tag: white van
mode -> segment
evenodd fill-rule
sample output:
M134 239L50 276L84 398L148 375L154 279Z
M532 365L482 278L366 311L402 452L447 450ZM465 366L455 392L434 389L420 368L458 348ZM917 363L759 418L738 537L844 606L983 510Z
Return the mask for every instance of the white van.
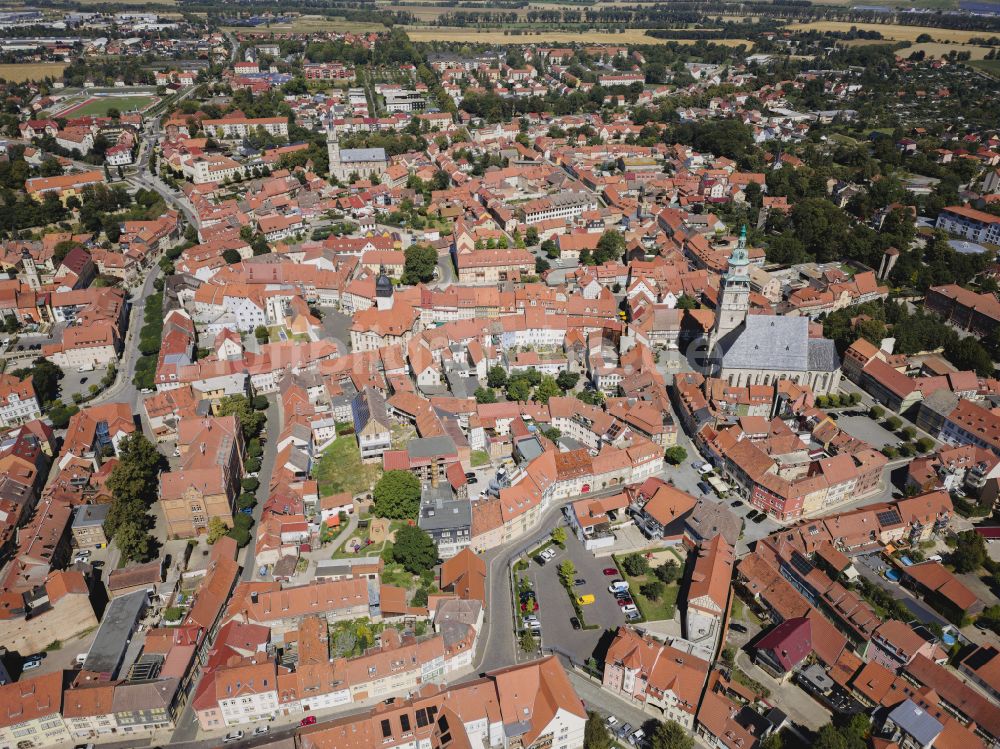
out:
M615 580L610 584L608 589L610 593L615 593L624 592L629 590L629 584L627 581L619 580Z

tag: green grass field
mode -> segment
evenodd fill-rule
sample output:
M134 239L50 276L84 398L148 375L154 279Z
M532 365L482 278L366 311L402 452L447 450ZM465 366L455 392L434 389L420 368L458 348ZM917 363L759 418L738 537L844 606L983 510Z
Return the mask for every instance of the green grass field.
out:
M993 77L1000 78L1000 59L988 60L982 59L984 60L975 60L967 62L966 64L976 69Z
M123 113L135 110L142 111L155 102L156 96L137 95L139 96L104 97L96 98L73 110L67 116L73 117L86 116L105 116L109 109L116 109Z
M381 475L381 466L377 464L363 464L356 439L352 433L340 437L325 450L313 469L313 476L318 481L320 496L326 496L342 492L356 494L369 490Z

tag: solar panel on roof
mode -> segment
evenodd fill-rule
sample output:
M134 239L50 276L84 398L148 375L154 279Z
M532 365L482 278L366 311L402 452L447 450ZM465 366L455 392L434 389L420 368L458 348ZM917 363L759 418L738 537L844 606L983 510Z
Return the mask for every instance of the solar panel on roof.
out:
M897 510L893 509L891 510L887 510L881 511L876 514L877 519L880 525L884 526L901 523L901 518Z

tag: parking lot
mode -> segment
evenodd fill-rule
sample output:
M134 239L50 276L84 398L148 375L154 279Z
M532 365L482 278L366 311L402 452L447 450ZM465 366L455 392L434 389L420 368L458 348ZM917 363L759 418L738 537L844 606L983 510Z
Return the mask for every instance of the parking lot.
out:
M593 655L607 629L615 629L626 621L613 595L606 588L615 577L605 576L602 569L615 566L607 559L599 560L585 549L574 535L568 534L565 552L553 546L557 553L554 559L543 566L531 559L529 568L524 574L531 582L537 596L539 609L536 614L541 625L541 646L558 648L581 664ZM559 564L569 558L577 568L575 577L585 580L585 584L574 588L577 595L592 594L595 599L593 604L581 606L587 625L596 625L596 629L574 630L570 620L575 616L575 611L558 577Z
M879 449L888 444L896 445L901 439L866 415L852 416L842 412L837 422L839 427L853 437L864 441Z

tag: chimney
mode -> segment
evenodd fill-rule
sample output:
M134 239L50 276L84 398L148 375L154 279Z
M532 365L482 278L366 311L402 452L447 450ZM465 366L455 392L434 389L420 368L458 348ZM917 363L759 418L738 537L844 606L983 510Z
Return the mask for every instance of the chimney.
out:
M258 593L257 591L253 591L250 593L250 597L251 603L256 604L258 603Z

